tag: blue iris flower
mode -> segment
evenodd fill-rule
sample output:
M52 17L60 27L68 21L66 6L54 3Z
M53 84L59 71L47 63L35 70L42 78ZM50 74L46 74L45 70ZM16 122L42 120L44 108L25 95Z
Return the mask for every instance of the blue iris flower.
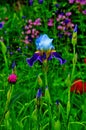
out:
M27 58L26 60L27 62L30 66L34 66L33 65L36 61L40 61L42 64L44 60L52 60L50 59L55 58L59 60L61 65L62 64L63 64L67 61L61 57L60 54L55 51L55 48L52 44L53 39L51 39L45 34L40 36L36 39L36 43L35 41L37 51L35 52L31 58Z
M45 34L43 35L41 35L41 36L37 38L35 44L36 42L36 49L39 50L48 50L51 49L49 50L54 49L54 46L52 44L53 39L51 39Z

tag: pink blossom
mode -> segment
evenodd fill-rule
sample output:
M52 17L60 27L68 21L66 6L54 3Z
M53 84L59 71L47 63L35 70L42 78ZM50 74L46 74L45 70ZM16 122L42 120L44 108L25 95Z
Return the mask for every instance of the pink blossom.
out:
M60 24L57 28L57 29L62 30L63 28Z
M30 20L29 18L28 23L32 25L33 23L31 19Z
M12 84L16 83L17 79L17 78L16 74L11 74L10 76L9 74L8 81L10 83L14 83Z
M26 44L29 44L29 42L27 39L25 40L22 41Z
M86 15L86 10L83 10L82 13Z
M32 38L35 38L35 35L31 35Z
M67 16L71 16L73 14L71 12L67 12L66 15Z
M33 23L34 26L39 25L41 25L41 19L39 18L37 18Z
M75 0L69 0L69 3L72 4L73 4Z
M29 25L29 28L32 28L32 25Z
M53 19L49 19L48 24L48 26L54 26L53 21Z
M34 34L36 30L36 29L33 28L32 30L32 34Z
M27 30L26 33L27 34L31 34L31 30Z
M27 26L25 26L26 31L28 29L30 28Z

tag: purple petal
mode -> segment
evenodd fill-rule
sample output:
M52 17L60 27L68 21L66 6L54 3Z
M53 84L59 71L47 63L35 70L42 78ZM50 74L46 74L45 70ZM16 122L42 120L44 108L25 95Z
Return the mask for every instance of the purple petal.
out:
M46 58L46 53L44 53L38 57L38 60L42 63Z
M39 57L39 53L34 53L34 54L31 58L27 58L26 60L29 65L32 66L33 66L33 64L37 61Z
M61 57L57 52L51 52L54 57L59 60L61 65L65 63L67 61Z
M50 54L48 58L48 60L52 60L52 58L53 58L51 54Z

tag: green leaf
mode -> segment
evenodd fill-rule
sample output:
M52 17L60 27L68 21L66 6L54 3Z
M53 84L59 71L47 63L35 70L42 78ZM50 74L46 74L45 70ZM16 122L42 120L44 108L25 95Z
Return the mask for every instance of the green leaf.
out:
M0 42L1 46L1 50L3 54L4 56L7 50L6 46L5 45L1 40Z

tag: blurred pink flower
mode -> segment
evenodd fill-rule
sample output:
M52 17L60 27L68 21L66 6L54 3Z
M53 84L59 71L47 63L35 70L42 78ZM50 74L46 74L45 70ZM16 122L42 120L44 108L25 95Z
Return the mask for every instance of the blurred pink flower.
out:
M63 28L60 24L57 28L57 29L62 30Z
M31 30L27 30L26 33L27 34L31 34Z
M54 26L54 24L53 21L54 23L53 19L49 19L48 24L48 26Z
M86 15L86 10L83 10L82 13Z
M12 73L13 74L9 75L8 80L8 82L13 84L16 83L17 79L17 78L16 74Z
M73 14L71 12L67 12L66 15L67 16L71 16Z

